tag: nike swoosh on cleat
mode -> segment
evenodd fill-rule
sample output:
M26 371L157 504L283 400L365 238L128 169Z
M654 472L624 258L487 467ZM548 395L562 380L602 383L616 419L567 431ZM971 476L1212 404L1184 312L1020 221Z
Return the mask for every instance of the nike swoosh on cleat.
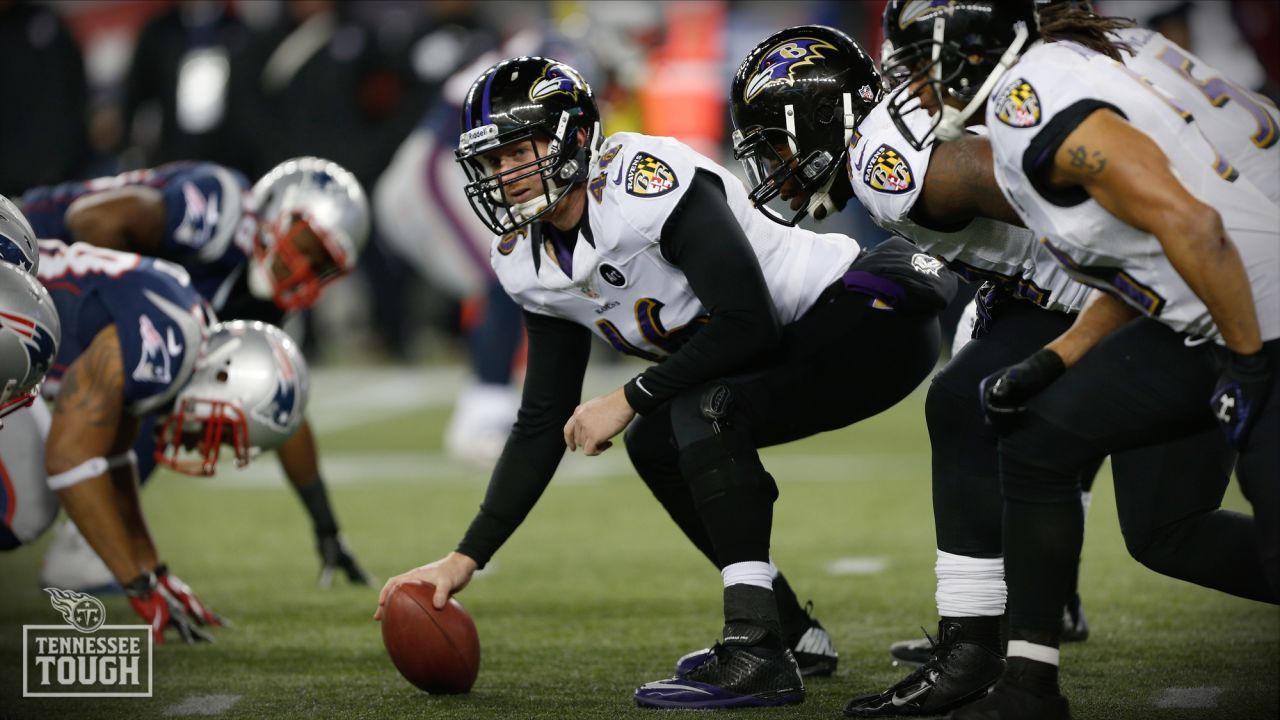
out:
M650 682L641 687L642 690L670 690L684 692L697 692L706 695L712 695L710 691L682 684L676 684L663 681Z
M1189 336L1184 338L1184 344L1186 347L1191 348L1199 346L1209 342L1210 338L1200 337L1191 337Z
M900 707L905 705L926 692L930 689L930 686L926 684L910 694L905 696L900 696L895 693L891 700L894 707Z

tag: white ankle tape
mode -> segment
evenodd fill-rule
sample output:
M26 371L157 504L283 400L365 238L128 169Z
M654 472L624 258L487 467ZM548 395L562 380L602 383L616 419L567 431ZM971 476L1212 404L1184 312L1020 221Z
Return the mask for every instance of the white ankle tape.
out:
M724 587L739 584L751 585L771 590L773 586L773 577L770 571L770 564L766 562L752 561L746 561L728 565L721 571Z
M1060 649L1018 640L1010 640L1006 654L1008 658L1019 657L1059 667Z
M136 465L137 459L135 451L131 450L108 458L100 457L94 457L69 470L48 477L46 481L49 488L54 491L59 491L70 487L114 469L130 465Z
M1004 578L1003 558L977 558L953 554L938 550L935 569L937 580L936 601L940 617L953 617L997 616L1004 614L1007 594Z

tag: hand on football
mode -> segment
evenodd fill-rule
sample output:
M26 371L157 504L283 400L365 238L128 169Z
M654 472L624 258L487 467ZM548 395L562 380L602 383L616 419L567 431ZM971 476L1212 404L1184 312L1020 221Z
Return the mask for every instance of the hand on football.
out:
M569 451L576 451L580 446L586 455L593 456L599 455L612 446L611 439L627 427L636 414L628 403L622 388L606 395L598 397L578 406L564 428L564 438Z
M985 418L1001 436L1017 428L1027 404L1065 372L1065 366L1061 358L1054 352L1046 348L1040 350L1022 362L993 373L982 380L979 387Z
M374 619L378 621L382 619L385 604L392 591L400 585L408 583L428 583L434 585L435 589L433 604L437 609L443 609L451 595L464 589L476 571L477 563L468 556L456 552L452 552L444 558L393 577L386 582L381 590Z
M340 570L353 585L372 586L377 580L363 569L341 535L332 535L318 538L318 550L321 557L322 568L318 583L321 588L327 589L332 586L334 576Z
M1210 400L1211 410L1230 443L1238 450L1246 449L1251 431L1268 400L1273 382L1273 368L1269 357L1265 350L1251 355L1233 353L1225 370L1220 377Z

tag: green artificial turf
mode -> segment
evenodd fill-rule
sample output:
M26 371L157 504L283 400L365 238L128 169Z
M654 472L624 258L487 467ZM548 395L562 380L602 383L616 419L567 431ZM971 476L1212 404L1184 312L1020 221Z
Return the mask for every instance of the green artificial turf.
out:
M308 521L283 481L196 480L162 473L144 492L145 509L163 556L214 609L236 621L209 646L184 646L172 641L157 650L153 699L25 699L21 697L21 625L61 622L38 587L38 573L46 539L0 558L0 718L151 718L202 705L193 696L234 696L221 718L587 718L654 717L632 705L634 687L668 675L677 656L714 641L719 629L720 576L687 543L627 466L621 446L599 458L569 462L520 531L459 598L478 622L483 656L479 680L470 695L434 698L413 688L398 675L383 651L379 627L371 619L377 591L341 585L325 592L315 587L318 565ZM734 712L736 716L834 718L851 695L881 690L905 673L890 665L886 646L936 623L928 447L921 390L892 411L861 425L767 452L765 459L781 485L773 538L774 558L831 633L842 656L836 677L808 682L808 701L792 708ZM1128 557L1117 526L1109 475L1103 470L1088 519L1081 586L1093 633L1088 642L1063 648L1063 685L1077 718L1263 720L1280 714L1280 613L1272 606L1241 600L1155 575ZM369 569L382 578L438 557L454 547L483 495L486 475L440 458L439 442L447 407L400 408L390 417L320 435L328 466L356 467L331 480L331 493L348 541ZM1207 688L1211 708L1158 708L1167 688ZM862 575L832 575L830 566L844 557L883 563L884 571ZM105 598L110 622L135 622L125 602L118 596ZM1248 509L1234 485L1227 506ZM384 453L394 453L400 463L378 463Z

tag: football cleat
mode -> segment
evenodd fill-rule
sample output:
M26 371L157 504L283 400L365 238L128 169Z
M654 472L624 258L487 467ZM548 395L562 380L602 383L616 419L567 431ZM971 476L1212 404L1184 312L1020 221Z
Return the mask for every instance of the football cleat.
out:
M635 690L634 699L639 707L662 709L720 709L779 706L800 703L805 700L805 690L796 660L789 649L774 650L755 645L717 643L702 661L683 676L648 683Z
M1089 626L1078 594L1074 594L1064 608L1063 617L1063 625L1060 640L1064 642L1083 642L1089 637Z
M945 717L949 720L1070 720L1069 702L1060 694L1044 695L1036 692L1011 672L1004 677L985 698L956 710Z
M889 652L895 666L902 665L921 666L933 656L935 644L929 637L919 639L898 641L891 644Z
M849 701L844 710L844 716L860 718L937 716L984 696L1005 670L1005 661L1001 656L978 644L964 641L959 623L941 622L939 641L933 646L931 657L905 678L881 693L856 697Z
M828 677L834 674L837 667L839 657L829 634L817 620L810 615L807 628L791 648L792 653L803 677ZM676 677L684 677L712 655L712 648L704 648L685 655L678 659L675 668ZM811 603L806 608L807 613L811 611Z

